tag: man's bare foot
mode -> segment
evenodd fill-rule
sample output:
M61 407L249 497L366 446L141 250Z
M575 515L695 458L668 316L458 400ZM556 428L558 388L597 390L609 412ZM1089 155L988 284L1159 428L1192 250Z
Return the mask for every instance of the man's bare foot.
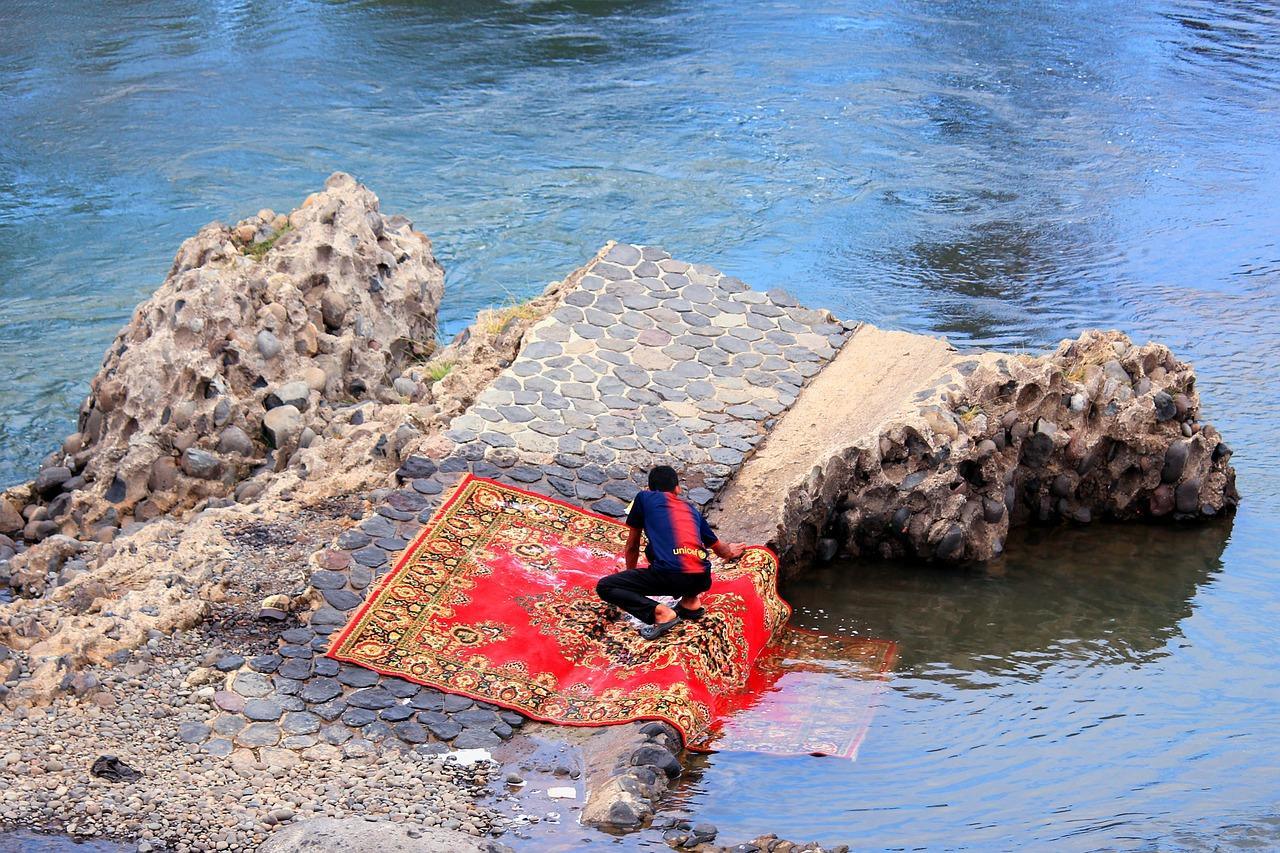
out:
M675 610L665 605L658 605L655 609L655 624L663 624L675 620L677 617Z
M685 596L680 601L680 606L688 610L699 610L702 606L699 593L699 595Z

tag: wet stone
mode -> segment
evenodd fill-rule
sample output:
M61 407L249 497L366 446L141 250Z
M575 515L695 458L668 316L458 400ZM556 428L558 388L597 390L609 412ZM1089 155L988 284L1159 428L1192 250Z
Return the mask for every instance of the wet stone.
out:
M309 680L299 693L298 697L309 703L322 703L327 702L342 695L343 690L342 686L336 679L324 677L318 677Z
M258 655L248 661L248 666L256 672L269 674L275 672L283 660L281 656L274 654Z
M361 735L365 738L375 743L380 743L392 735L392 731L389 725L380 721L376 721L361 728Z
M277 674L288 680L302 680L310 678L313 673L312 662L308 659L294 658L284 661L277 671Z
M375 721L377 717L373 711L365 708L348 707L345 712L341 715L341 721L346 724L355 727L362 727Z
M386 722L392 723L406 720L414 716L415 710L407 705L394 705L383 710L378 714L379 718Z
M387 689L380 687L371 687L357 690L345 698L348 704L356 708L379 710L390 706L395 703L395 698Z
M354 559L362 565L372 568L377 568L387 563L388 555L380 549L372 547L367 547L355 552Z
M362 688L374 686L379 681L379 675L374 671L348 664L341 664L337 679L341 683L351 687Z
M351 591L343 589L338 590L324 590L323 595L325 601L336 609L346 611L353 609L359 605L362 601L362 597Z
M461 725L451 720L446 719L437 721L434 720L426 723L426 727L437 739L448 741L458 736L463 730Z
M373 572L369 567L363 566L353 566L348 577L349 584L355 589L359 590L367 588L372 581L373 577Z
M345 701L339 698L335 699L313 706L311 710L318 716L327 721L331 721L338 718L348 709Z
M358 530L347 530L338 537L337 544L345 550L354 550L363 547L371 542L371 537L367 534Z

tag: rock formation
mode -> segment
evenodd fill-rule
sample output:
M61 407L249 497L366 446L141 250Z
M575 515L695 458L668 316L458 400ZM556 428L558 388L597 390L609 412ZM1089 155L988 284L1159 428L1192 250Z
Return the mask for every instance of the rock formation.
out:
M58 532L79 535L95 532L107 541L122 524L189 508L202 499L228 494L240 480L262 466L279 471L299 446L307 446L323 428L333 405L375 397L388 400L415 390L394 385L409 363L431 351L444 276L427 239L402 217L382 215L375 194L340 172L287 217L265 210L233 227L212 223L182 245L163 285L141 305L110 347L79 414L79 430L67 438L25 490L12 491L0 517L6 531L34 543Z
M1161 519L1189 520L1217 515L1238 502L1229 448L1212 426L1200 423L1194 371L1160 344L1134 345L1120 332L1091 331L1039 358L991 353L957 354L935 339L862 327L829 368L819 375L720 499L714 513L736 535L772 543L792 571L817 555L828 559L840 550L852 556L911 557L943 561L986 560L1002 551L1010 525L1030 522ZM866 383L892 367L876 363L878 351L897 345L917 371L912 381L896 382L882 401ZM795 436L809 433L811 444L797 459ZM826 428L814 428L818 412L826 414ZM857 416L864 405L875 411L871 418Z

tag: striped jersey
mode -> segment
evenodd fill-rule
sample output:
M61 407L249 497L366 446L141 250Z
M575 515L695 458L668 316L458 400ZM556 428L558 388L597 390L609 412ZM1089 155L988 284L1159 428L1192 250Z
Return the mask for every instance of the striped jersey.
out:
M627 526L643 530L647 541L645 555L652 569L689 573L701 573L710 571L708 550L718 539L700 512L690 504L671 492L646 490L638 493L630 507L626 520Z

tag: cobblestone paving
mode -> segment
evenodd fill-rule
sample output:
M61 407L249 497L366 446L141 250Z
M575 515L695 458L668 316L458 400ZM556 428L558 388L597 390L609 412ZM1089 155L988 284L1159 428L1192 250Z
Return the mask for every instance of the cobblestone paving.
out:
M322 657L330 639L434 511L442 494L467 471L572 502L609 516L621 517L652 465L667 462L680 469L687 498L700 505L709 501L813 375L833 357L851 330L826 312L804 309L783 291L760 292L707 266L679 262L658 248L617 244L581 271L580 281L552 313L531 329L517 358L445 432L452 448L434 459L410 456L396 474L400 485L373 514L317 555L311 583L327 603L312 614L309 626L283 631L277 652L244 661L232 656L218 666L232 674L214 700L225 713L189 735L211 753L228 754L235 748L283 747L301 750L304 758L361 757L396 748L438 752L451 748L491 747L510 737L523 721L521 715ZM659 726L652 731L653 743L671 745Z

